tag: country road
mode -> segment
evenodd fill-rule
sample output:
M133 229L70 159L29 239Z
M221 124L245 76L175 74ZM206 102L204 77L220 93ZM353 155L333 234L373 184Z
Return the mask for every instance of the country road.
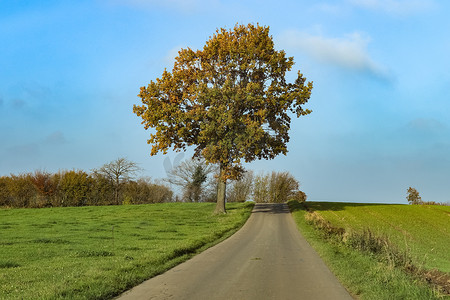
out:
M225 241L207 250L188 261L175 267L163 274L151 279L123 294L118 299L122 300L131 299L251 299L306 299L310 300L319 299L331 299L335 300L352 298L325 265L318 255L309 245L299 232L286 204L257 204L254 209L252 215L242 229Z

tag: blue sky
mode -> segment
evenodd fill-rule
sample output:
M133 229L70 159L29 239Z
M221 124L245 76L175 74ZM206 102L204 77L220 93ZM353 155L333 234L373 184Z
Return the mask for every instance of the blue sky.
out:
M404 203L408 186L416 187L424 200L445 202L450 201L450 37L450 2L430 0L238 1L212 0L171 0L25 1L1 0L0 9L0 175L18 174L38 169L55 172L61 169L77 169L90 170L123 155L146 170L141 174L155 178L165 178L167 166L180 157L175 153L150 157L150 147L146 142L149 135L132 112L132 106L139 103L139 88L160 76L165 68L171 70L174 56L181 47L202 48L206 40L220 27L232 28L236 24L258 23L270 27L276 48L285 50L296 62L289 79L300 69L307 79L314 82L313 94L306 108L314 110L311 115L293 120L288 154L269 161L256 161L246 166L257 171L289 171L298 179L310 199L323 199L336 201Z

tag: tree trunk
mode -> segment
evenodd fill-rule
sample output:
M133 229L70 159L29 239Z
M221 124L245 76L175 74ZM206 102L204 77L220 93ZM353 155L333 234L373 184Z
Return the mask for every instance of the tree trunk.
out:
M214 213L217 214L225 214L226 212L225 204L226 192L226 182L220 180L218 185L217 200L216 207Z
M215 214L225 214L226 212L225 204L226 198L226 181L224 181L221 179L219 179L217 195L217 200L216 207L214 213ZM221 167L220 165L220 173L222 176L223 169L222 165Z

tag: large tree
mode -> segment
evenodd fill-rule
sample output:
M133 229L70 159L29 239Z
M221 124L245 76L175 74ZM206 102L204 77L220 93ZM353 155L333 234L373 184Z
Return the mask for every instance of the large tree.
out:
M243 171L242 162L248 162L258 159L271 159L281 153L286 155L289 138L290 119L289 112L295 113L297 117L309 114L311 110L303 109L302 105L309 100L313 84L307 81L299 71L294 83L288 83L284 77L294 64L293 57L286 57L285 51L276 51L268 27L250 24L236 26L231 30L220 29L208 40L202 50L182 49L178 52L172 72L164 71L161 77L141 88L139 96L143 105L134 105L133 111L141 118L145 129L153 128L156 132L151 134L148 143L152 145L151 156L161 151L165 154L170 147L177 151L184 150L189 146L194 146L194 157L203 157L209 163L218 164L220 168L216 213L225 213L225 192L227 180L239 178Z

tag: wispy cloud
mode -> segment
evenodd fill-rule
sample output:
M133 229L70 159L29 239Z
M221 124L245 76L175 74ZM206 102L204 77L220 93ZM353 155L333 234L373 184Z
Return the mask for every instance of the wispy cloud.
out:
M39 99L44 99L51 95L51 89L48 87L35 82L29 82L23 85L23 91L24 95L28 98Z
M359 33L348 34L343 37L327 37L320 35L314 35L301 31L295 31L291 30L283 33L280 37L280 42L285 46L301 52L320 62L330 64L347 69L360 72L366 72L381 78L387 78L389 74L383 65L376 62L371 58L367 50L367 46L370 41L369 37Z
M6 150L8 155L17 158L26 158L35 157L39 152L39 147L37 143L27 143L25 144L15 145L7 148Z
M61 131L55 131L49 135L44 139L44 143L46 144L53 145L61 145L66 143L67 141L64 135Z
M437 138L442 137L444 141L448 141L448 139L450 132L448 128L445 124L438 120L433 118L425 118L419 117L421 118L416 118L410 121L403 130L406 135L411 135L415 137L421 137L420 142L422 142L425 140L432 140Z
M390 14L407 15L419 13L434 8L437 4L432 0L348 0L351 4L367 9L380 11L385 12Z
M16 109L23 109L26 105L26 101L22 100L23 99L16 98L11 101L12 107Z

